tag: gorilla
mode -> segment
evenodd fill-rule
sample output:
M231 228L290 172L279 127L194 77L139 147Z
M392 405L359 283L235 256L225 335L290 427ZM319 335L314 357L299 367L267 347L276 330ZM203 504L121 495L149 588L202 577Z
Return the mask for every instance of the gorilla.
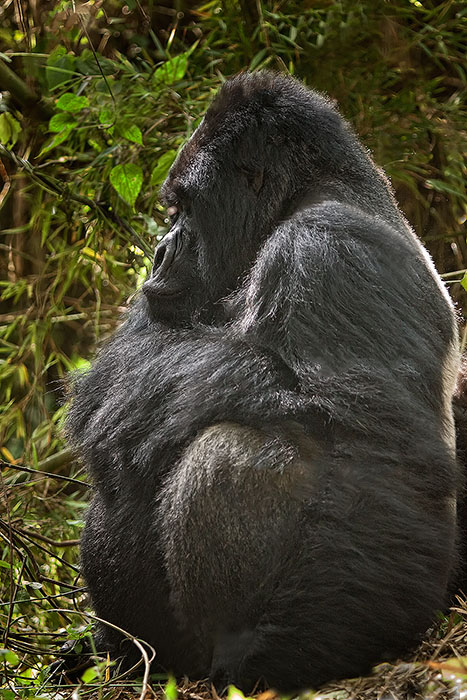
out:
M68 421L69 440L89 468L95 488L82 540L82 568L97 615L149 642L156 651L155 667L194 678L209 677L221 692L230 682L246 692L262 684L287 692L367 672L375 662L395 657L415 643L444 605L457 560L456 507L459 483L451 402L458 365L457 332L452 305L428 255L399 210L387 179L329 100L285 75L259 72L239 74L224 84L196 131L181 150L161 190L172 226L156 250L152 272L122 326L100 353L89 372L76 381ZM96 631L96 646L131 665L134 645L124 643L116 631L101 623Z

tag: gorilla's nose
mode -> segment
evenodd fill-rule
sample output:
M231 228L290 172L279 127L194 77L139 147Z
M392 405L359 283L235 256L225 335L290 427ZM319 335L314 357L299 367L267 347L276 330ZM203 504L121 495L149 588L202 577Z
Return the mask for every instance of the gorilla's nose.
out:
M177 252L179 237L179 232L176 230L168 233L157 247L155 251L154 261L153 262L152 275L163 276L165 275L171 266L175 258Z

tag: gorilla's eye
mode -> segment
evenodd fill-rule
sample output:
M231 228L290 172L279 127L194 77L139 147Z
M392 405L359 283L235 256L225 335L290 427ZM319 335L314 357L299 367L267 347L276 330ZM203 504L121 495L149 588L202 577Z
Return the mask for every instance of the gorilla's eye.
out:
M179 214L179 210L178 206L174 205L171 205L167 210L167 217L165 220L166 223L170 223L172 226L176 221L177 219Z

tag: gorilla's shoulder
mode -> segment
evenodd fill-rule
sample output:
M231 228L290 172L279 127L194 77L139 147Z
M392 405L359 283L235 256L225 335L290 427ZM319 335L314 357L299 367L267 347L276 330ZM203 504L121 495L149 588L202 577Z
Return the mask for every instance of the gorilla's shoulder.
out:
M383 213L368 211L366 207L341 201L323 196L315 200L305 200L290 217L286 218L278 228L284 236L300 235L301 238L316 239L323 236L338 247L343 241L348 243L351 239L362 245L374 245L387 244L391 245L393 252L398 248L419 252L421 247L415 235L402 218L399 225L386 220Z

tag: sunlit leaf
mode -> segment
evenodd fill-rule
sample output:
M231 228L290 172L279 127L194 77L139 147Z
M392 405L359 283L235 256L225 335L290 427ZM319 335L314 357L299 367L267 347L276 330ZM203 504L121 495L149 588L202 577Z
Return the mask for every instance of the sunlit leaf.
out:
M99 112L99 116L98 116L100 124L113 125L115 122L115 114L112 110L108 108L104 108Z
M440 672L445 681L450 681L463 680L463 681L467 680L467 657L463 657L454 657L438 662L429 661L427 665L431 668L435 669Z
M142 168L137 164L131 163L117 165L110 171L110 182L117 192L129 205L133 207L142 185L143 177Z
M177 700L178 695L177 684L175 678L170 677L166 684L164 688L164 693L166 700Z
M229 685L227 695L227 700L246 700L246 696L242 693L242 691L237 688L233 685Z
M164 64L157 68L152 77L153 82L156 84L172 85L181 80L184 76L186 72L188 63L188 57L186 52L168 60Z
M24 363L20 363L17 367L20 385L21 386L23 387L29 383L29 379L28 372L26 365Z
M175 159L177 154L177 150L170 150L162 154L157 163L153 169L151 176L151 185L154 186L161 184L165 179Z
M74 127L73 126L69 126L64 129L58 134L57 134L48 141L46 143L38 155L42 155L48 152L54 148L58 145L62 143L67 139Z
M134 142L143 146L142 133L139 127L134 124L127 122L118 123L117 130L120 135L130 141Z
M75 95L74 93L65 93L57 100L56 107L61 110L74 113L79 111L89 106L89 101L87 97Z
M81 254L95 261L104 262L105 258L100 254L96 251L86 246L80 250L80 254Z
M50 119L49 124L49 129L51 132L58 133L67 128L72 128L76 126L77 122L74 117L70 114L66 112L62 112L55 115Z
M0 659L2 659L12 666L17 666L19 663L19 658L16 653L10 650L6 649L0 649Z
M2 446L0 450L0 452L8 462L14 463L15 462L15 458L14 457L10 451L6 446Z
M81 677L82 682L85 683L89 683L98 678L99 674L99 670L97 666L93 666L93 667L86 669L83 673Z
M6 146L13 146L16 142L20 132L21 132L21 127L18 121L14 118L12 114L8 112L4 112L0 114L0 143Z

